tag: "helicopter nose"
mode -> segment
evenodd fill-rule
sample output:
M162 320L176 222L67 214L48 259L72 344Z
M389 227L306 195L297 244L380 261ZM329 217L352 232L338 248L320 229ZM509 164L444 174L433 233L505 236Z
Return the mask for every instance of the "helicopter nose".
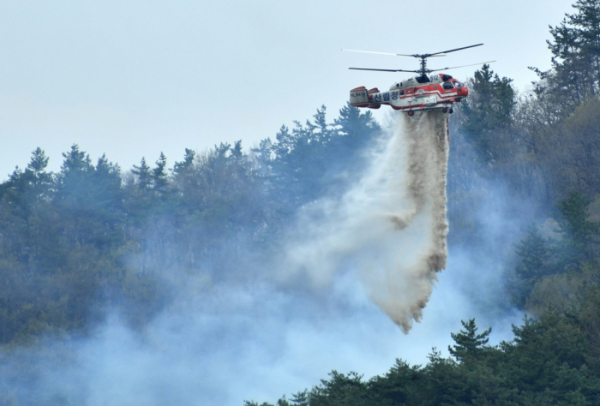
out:
M457 95L465 97L468 95L468 88L466 87L462 87L458 89Z

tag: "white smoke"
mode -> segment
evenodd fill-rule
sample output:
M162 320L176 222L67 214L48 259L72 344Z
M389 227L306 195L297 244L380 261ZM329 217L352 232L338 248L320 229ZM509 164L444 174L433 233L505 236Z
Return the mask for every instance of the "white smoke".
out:
M418 113L413 117L398 115L397 129L388 140L385 148L373 158L374 164L361 180L340 199L324 199L303 208L295 238L290 239L285 251L292 270L306 272L316 287L330 286L336 274L343 272L357 272L372 300L397 324L406 332L411 328L412 320L421 321L422 311L430 296L437 272L445 268L447 256L446 236L448 231L446 216L446 180L448 153L447 116L440 111Z
M131 329L119 316L109 317L88 335L63 341L50 339L38 348L21 348L12 353L0 353L0 404L17 405L62 404L95 405L207 405L240 406L244 399L274 402L278 397L315 386L333 369L342 372L357 371L367 377L386 374L396 357L415 365L425 363L432 346L443 352L452 341L450 334L461 329L460 320L476 317L480 328L493 327L491 345L512 338L510 324L520 322L521 314L495 312L481 305L482 299L497 298L501 294L499 266L492 257L484 263L466 247L454 246L446 272L440 274L440 284L424 311L423 322L414 326L410 335L403 335L368 298L392 315L409 322L422 313L419 304L426 304L437 273L427 266L443 266L437 251L445 259L445 212L439 201L445 200L442 185L429 182L445 180L445 174L434 172L445 168L444 156L426 144L438 140L446 148L441 117L428 114L394 123L394 130L373 158L372 168L340 199L323 200L305 207L296 239L288 239L286 258L279 258L278 269L306 270L315 285L325 287L318 295L296 286L282 288L256 276L267 264L255 263L246 256L236 258L252 277L223 281L189 275L183 270L164 268L165 285L174 285L178 299L140 330ZM502 208L508 194L498 190L493 206L480 205L472 208L473 217L481 219L485 246L497 249L499 239L511 247L518 237L517 228ZM496 188L492 183L484 185L491 194ZM443 159L435 164L429 162L436 156ZM528 224L530 217L525 214L523 224Z

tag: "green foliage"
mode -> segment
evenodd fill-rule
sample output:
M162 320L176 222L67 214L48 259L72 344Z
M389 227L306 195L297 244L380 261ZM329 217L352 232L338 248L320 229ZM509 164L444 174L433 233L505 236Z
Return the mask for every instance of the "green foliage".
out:
M538 315L547 312L563 312L575 309L580 305L581 290L595 278L590 276L599 255L598 246L600 239L600 225L590 220L590 200L581 194L575 192L558 204L555 213L559 227L560 238L551 242L544 238L535 224L529 226L526 236L514 247L517 260L512 278L506 282L512 302L518 307Z
M323 105L313 117L314 121L308 121L303 125L297 121L292 131L284 125L276 135L276 143L268 139L262 141L259 148L254 151L262 165L269 168L271 185L270 193L274 200L279 203L280 210L287 213L306 202L345 186L350 175L361 168L362 161L357 153L370 142L380 129L374 121L370 112L362 113L356 108L348 105L340 110L340 117L329 125L326 120L326 109Z
M139 189L144 191L151 188L153 186L152 181L152 173L149 166L147 164L145 158L142 158L139 166L133 166L132 172L136 177L136 184Z
M593 260L597 254L597 245L600 241L600 225L588 220L589 215L588 210L590 200L579 193L575 192L557 206L562 216L558 219L562 230L568 237L569 242L563 251L563 262L568 266L572 264L580 264L581 262Z
M354 372L346 374L342 374L336 371L331 371L329 380L321 380L321 385L315 387L309 392L307 397L308 405L313 406L367 406L371 404L370 400L367 396L366 384L362 380L362 376ZM304 400L301 398L300 403Z
M468 84L471 94L462 104L461 109L465 117L462 129L467 132L485 156L493 156L493 138L498 131L510 129L513 121L512 114L517 101L511 84L512 80L505 77L501 78L490 69L489 65L485 64L482 68L474 73L474 78L469 80Z
M476 334L478 329L475 323L475 319L471 319L466 322L462 321L461 322L465 330L455 334L453 333L450 335L456 344L448 347L449 352L459 361L466 361L478 357L484 349L485 344L487 344L489 340L488 336L491 332L491 328L489 328L480 334Z
M541 234L537 226L533 224L529 226L526 237L516 245L515 250L518 259L515 269L515 278L512 282L511 291L512 301L518 308L524 308L528 298L532 291L536 282L545 276L551 274L553 269L549 262L551 253L549 243Z
M250 401L244 401L244 406L275 406L271 404L266 402L260 403L260 404L256 402Z
M558 274L543 277L535 281L533 289L526 298L526 302L523 307L533 314L538 316L550 312L564 313L576 311L580 304L580 292L585 282L579 273L568 273L566 274Z
M48 159L40 148L36 149L25 171L17 168L7 181L0 184L0 280L4 281L0 294L0 345L26 344L43 334L85 333L107 309L118 309L134 328L142 328L171 298L171 286L162 286L159 277L167 270L178 270L210 279L233 278L239 282L247 264L235 260L242 250L251 250L258 256L277 238L278 225L284 223L297 204L322 196L331 185L343 183L341 174L354 158L378 129L370 114L361 114L353 107L344 108L334 123L327 123L324 106L305 126L298 124L293 132L281 131L276 142L265 149L246 155L239 140L232 144L222 143L201 155L187 148L184 157L169 170L166 156L161 153L153 168L143 159L126 175L103 155L95 165L87 154L74 144L64 155L60 173L46 173ZM335 174L334 179L324 174Z
M469 96L464 107L466 118L464 129L473 134L484 132L490 132L496 129L508 127L512 122L511 114L516 103L515 97L515 93L511 85L512 79L504 77L502 79L490 69L490 65L484 64L481 70L476 71L473 78L469 83L469 87L474 94Z
M565 19L557 26L549 28L554 41L547 41L548 46L552 53L553 74L550 78L553 82L552 87L566 91L565 97L572 97L577 100L582 101L598 93L600 82L600 0L579 0L573 6L578 12L574 14L566 14ZM548 76L539 71L542 78Z
M549 27L552 40L547 43L552 53L552 69L544 72L535 69L541 79L534 85L534 91L521 97L515 112L515 125L519 135L516 140L523 150L519 160L527 163L528 172L536 171L540 178L537 183L543 185L548 205L566 199L573 190L587 197L593 197L600 189L599 167L600 157L600 144L598 140L598 121L600 106L598 99L600 86L600 49L599 45L600 31L600 2L596 0L579 0L573 5L575 12L567 15L559 25ZM528 177L523 177L521 182L526 182ZM537 194L542 195L542 189Z
M411 366L399 359L385 375L374 377L365 382L359 374L351 373L346 375L333 371L328 379L309 390L301 392L297 402L280 399L278 404L310 406L333 405L429 406L446 405L544 405L548 404L567 405L575 404L593 405L600 401L600 370L595 368L596 356L590 349L583 321L563 315L552 314L543 316L538 320L525 319L523 326L512 326L515 337L511 342L503 342L497 347L486 346L490 329L479 335L473 319L462 322L464 330L451 336L458 343L450 349L457 361L444 357L434 349L430 355L428 364L424 366ZM258 405L248 401L246 405Z
M419 366L411 366L407 363L401 360L397 359L394 366L383 376L377 376L368 381L368 390L372 393L371 397L373 401L372 404L377 404L383 406L401 404L406 404L408 400L419 395L414 391L418 391L419 384L422 379L422 373Z
M570 115L548 126L541 126L537 123L531 123L531 134L538 138L536 142L536 158L545 168L548 187L552 189L556 200L562 200L569 197L572 192L576 191L589 198L593 196L600 190L600 144L599 140L600 130L600 100L595 97L578 104Z
M176 179L179 177L184 175L190 171L193 167L194 160L195 156L195 152L191 149L185 148L185 153L184 160L180 162L175 162L173 171Z
M555 401L564 402L573 396L575 392L579 392L589 401L598 395L592 390L600 383L598 372L591 372L586 357L588 353L588 348L583 330L575 319L556 314L547 314L536 320L526 319L523 326L513 328L515 336L514 344L505 348L510 362L510 382L521 387L529 393L547 396Z
M578 321L587 340L588 346L588 352L586 360L590 365L590 369L595 370L600 370L600 275L600 266L596 264L587 269L585 281L586 287L580 299L580 305L577 314Z
M167 164L167 160L165 155L161 152L159 159L156 162L156 167L152 171L152 182L154 186L154 190L156 194L160 196L164 196L167 191L168 183Z

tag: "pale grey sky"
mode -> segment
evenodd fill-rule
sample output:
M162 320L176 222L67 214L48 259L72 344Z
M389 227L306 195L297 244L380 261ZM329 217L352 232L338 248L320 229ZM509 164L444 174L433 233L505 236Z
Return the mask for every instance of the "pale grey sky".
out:
M75 142L95 160L103 153L127 170L144 156L152 164L163 150L170 164L182 158L185 147L203 151L217 143L242 139L247 149L265 137L273 137L281 125L311 118L318 106L326 105L332 119L346 103L349 89L361 85L385 88L404 74L348 71L348 66L415 69L418 61L408 58L340 52L341 48L406 53L432 52L484 42L484 47L463 51L430 62L444 61L442 66L466 64L495 59L494 71L514 79L520 90L536 77L526 68L531 65L546 69L551 63L545 40L549 38L548 24L559 24L565 12L571 12L571 0L544 0L488 2L471 0L379 1L350 0L321 2L257 1L227 0L218 2L180 1L3 0L0 4L0 180L4 180L16 165L26 166L32 150L39 146L51 157L51 170L57 170L62 162L61 154ZM462 79L472 74L476 67L452 71L453 75ZM389 111L382 109L376 116L381 120Z

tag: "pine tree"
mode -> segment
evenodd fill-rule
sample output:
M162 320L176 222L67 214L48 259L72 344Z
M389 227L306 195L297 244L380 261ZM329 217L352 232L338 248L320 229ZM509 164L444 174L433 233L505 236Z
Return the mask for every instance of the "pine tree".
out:
M355 158L355 153L364 146L369 144L372 140L374 135L378 133L381 129L377 123L373 118L372 114L369 110L361 114L361 110L348 104L340 110L338 118L334 120L334 125L339 127L338 134L335 144L335 149L338 154L343 154L348 156L349 160Z
M552 273L553 269L549 262L550 256L550 248L546 239L541 235L537 226L533 224L529 226L526 237L516 245L515 250L518 260L515 270L515 277L510 288L513 304L520 308L524 308L528 298L532 291L536 282L543 277Z
M78 145L74 144L70 151L62 154L64 159L58 178L57 187L57 197L63 209L67 210L79 210L85 207L90 207L92 200L88 192L89 185L95 169L88 154L79 150Z
M180 162L175 162L173 170L174 176L175 174L175 180L182 176L188 173L193 167L194 160L195 156L195 152L191 149L185 148L184 160Z
M591 97L599 94L600 86L600 0L577 0L573 7L578 11L573 14L566 14L562 22L557 26L550 26L550 33L554 39L547 41L548 47L552 53L552 70L543 72L536 68L529 68L536 72L542 80L537 89L538 94L545 92L560 95L559 102L563 105L562 109L569 113L582 102Z
M19 207L25 210L34 206L41 200L50 198L50 194L53 187L54 180L52 174L45 171L49 159L41 149L37 148L32 154L31 160L24 172L18 168L11 174L8 181L0 186L0 199L3 197L15 203L14 207Z
M136 176L136 185L139 190L147 190L152 188L152 182L153 176L150 168L147 164L144 157L143 157L140 162L139 166L134 165L131 172Z
M490 145L494 131L509 129L513 120L512 114L516 104L515 93L511 85L512 79L505 77L501 78L490 69L489 65L485 64L482 69L475 72L474 77L468 82L472 93L469 98L464 101L461 107L465 117L463 128L474 140L477 145L489 159L494 155Z
M26 169L32 173L33 177L33 185L36 186L42 184L49 184L52 180L52 175L44 171L48 164L49 158L45 154L45 152L39 147L32 152L32 156L31 160Z
M121 172L119 166L108 161L104 153L98 160L93 175L90 180L89 190L93 197L95 211L103 227L107 227L106 234L112 234L119 226L119 225L125 218L123 201L124 197L124 191L122 185Z
M454 356L459 361L464 361L470 358L473 358L480 354L484 346L488 343L489 339L488 337L491 332L491 328L489 328L480 334L477 334L478 327L476 326L475 319L470 319L468 322L460 321L464 328L458 333L451 333L451 337L457 344L448 347L450 354Z
M243 157L242 142L243 141L239 140L234 142L234 147L230 150L231 156L234 160L238 160L242 158Z
M159 159L155 162L155 167L152 171L152 179L154 186L155 193L159 196L164 196L167 190L168 184L168 178L166 166L167 162L166 156L161 152Z
M173 170L173 185L178 194L179 198L178 202L180 206L193 205L192 200L192 196L198 194L198 184L197 180L194 176L194 169L195 151L186 148L185 151L184 160L180 162L175 162Z
M560 203L558 208L562 216L558 218L561 229L566 235L568 243L564 245L561 259L564 265L562 266L567 266L580 263L584 261L593 261L598 250L598 243L600 243L600 224L588 221L588 207L591 201L581 194L574 191L568 198Z

